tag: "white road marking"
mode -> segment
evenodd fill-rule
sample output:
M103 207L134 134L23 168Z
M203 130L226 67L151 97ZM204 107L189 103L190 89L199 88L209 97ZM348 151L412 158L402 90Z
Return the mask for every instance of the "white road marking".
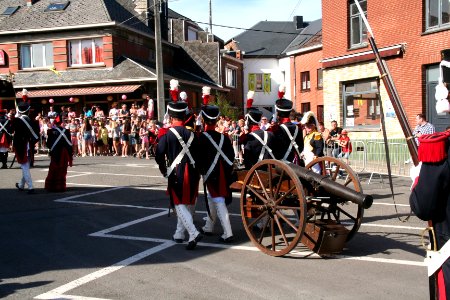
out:
M97 194L102 193L108 192L116 190L126 188L123 186L118 186L120 187L115 187L108 189L92 192L81 194L70 196L62 198L55 200L55 202L59 202L66 201L74 199L80 198Z
M379 258L363 256L334 255L333 255L329 257L343 259L363 261L369 262L384 263L412 266L427 267L423 261L416 261L393 259ZM257 247L253 246L240 246L224 244L210 243L201 242L196 245L200 246L216 248L234 250L251 251L258 252L260 251ZM105 234L103 235L96 235L108 238L131 240L153 242L169 242L170 240L150 238L130 236L117 235L111 234ZM291 255L306 258L321 258L319 255L311 251L307 250L305 251L295 250L288 253Z
M131 208L141 209L148 210L159 210L157 211L166 210L167 212L167 208L159 208L142 206L134 205L114 204L96 202L82 201L61 200L55 200L55 202L66 203L78 204L91 205L101 206L112 207Z
M334 257L342 259L354 260L372 262L383 263L394 264L405 265L414 266L425 267L427 266L423 261L421 262L404 260L392 259L377 258L364 256L365 257L359 257L340 255L335 255Z
M154 166L154 164L96 164L99 165L104 166L121 167L128 167L141 168L145 168Z
M158 213L143 218L137 219L133 221L125 223L106 229L90 234L88 235L91 236L98 236L122 229L136 224L150 220L164 215L167 215L167 211L163 211Z
M119 239L144 241L156 243L161 243L160 245L153 247L108 267L99 270L61 286L48 292L37 296L35 299L63 299L86 300L106 300L106 299L69 295L65 295L65 293L87 283L110 274L127 266L168 248L178 244L170 240L154 238L128 236L122 235L115 235L110 233L130 226L153 219L167 214L167 210L142 218L121 224L90 234L88 236ZM126 188L134 188L121 186L94 192L71 196L55 200L55 202L77 203L93 205L115 206L145 209L159 209L157 208L149 208L137 206L111 204L105 203L96 203L85 201L72 201L79 198ZM370 257L365 256L361 257L341 255L335 255L332 257L337 258L369 262L395 264L424 267L426 266L424 262ZM197 244L200 246L234 250L255 251L259 251L258 247L250 246L243 246L209 243L202 243ZM320 258L320 256L311 251L301 251L295 250L290 252L291 255L307 258ZM390 225L365 224L369 226L394 227ZM414 227L400 226L395 226L394 228L410 229ZM235 216L241 216L238 214L231 214Z
M404 207L410 207L410 205L408 204L400 204L396 203L398 204L391 203L375 202L373 202L373 205L379 205L392 206L396 206L394 205L401 207L399 206Z
M65 177L67 178L71 178L83 176L91 175L94 173L88 172L84 172L82 173L73 175L69 175Z
M65 299L65 293L87 283L105 276L121 269L125 267L141 260L149 256L166 249L176 244L175 242L171 241L167 241L159 245L148 249L144 251L126 259L119 262L113 265L99 270L89 274L43 294L37 296L35 299Z
M68 171L68 173L88 173L88 175L100 175L117 176L136 177L156 178L163 178L160 174L159 176L153 175L144 175L138 174L120 173L116 173L98 172L88 172L72 171Z
M65 300L111 300L109 299L102 298L86 297L82 296L70 295L64 294L66 295L54 294L50 294L50 292L38 296L33 299L51 299L56 300L54 299Z
M62 202L78 204L109 206L122 207L153 210L164 209L168 208L159 208L140 206L117 204L100 203L85 201L67 201L76 198L64 199L55 200L55 202ZM67 183L67 185L74 185L98 187L112 187L114 188L95 192L93 193L98 193L112 191L116 189L130 188L142 190L149 190L164 191L168 188L159 186L153 187L130 187L132 186L115 187L108 185L77 184L73 183ZM424 227L405 226L397 225L377 224L369 223L362 223L361 226L370 227L377 227L399 229L412 230L416 230L423 231ZM92 194L90 193L84 194L73 196L71 197L83 197ZM233 213L228 214L235 217L241 217L241 214ZM201 213L206 215L206 211L200 211L196 210L195 213ZM199 194L203 194L203 191L199 190ZM44 182L43 180L41 181L35 181L38 182Z
M376 224L366 223L362 223L361 226L372 227L378 227L391 228L400 229L415 230L419 230L421 231L425 229L425 227L415 227L409 226L391 225Z

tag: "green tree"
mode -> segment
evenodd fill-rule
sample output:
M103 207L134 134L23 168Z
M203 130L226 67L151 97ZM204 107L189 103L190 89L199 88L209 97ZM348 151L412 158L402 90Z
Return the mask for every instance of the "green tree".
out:
M220 92L216 92L215 96L214 101L211 101L210 104L218 106L222 116L224 116L228 117L233 120L237 120L240 115L242 114L239 108L231 105L224 94Z

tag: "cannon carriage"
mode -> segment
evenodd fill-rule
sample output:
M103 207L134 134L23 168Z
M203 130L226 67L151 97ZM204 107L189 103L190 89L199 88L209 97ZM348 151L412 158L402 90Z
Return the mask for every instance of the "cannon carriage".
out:
M342 250L346 242L353 238L361 225L364 210L370 207L373 201L372 196L363 194L361 185L354 171L342 161L331 157L320 157L304 167L271 159L261 161L248 170L238 172L238 180L232 184L232 188L241 192L240 207L243 224L247 234L253 244L266 254L273 256L282 256L294 250L300 242L314 252L322 256L338 253ZM321 166L321 174L314 173L310 168L317 163Z

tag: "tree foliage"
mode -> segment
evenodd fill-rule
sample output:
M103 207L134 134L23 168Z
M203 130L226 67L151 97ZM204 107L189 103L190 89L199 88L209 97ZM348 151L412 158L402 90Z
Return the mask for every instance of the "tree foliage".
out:
M224 94L217 91L214 100L210 102L210 104L218 106L221 114L223 116L228 117L233 120L238 120L238 119L241 114L239 107L233 106L231 105Z

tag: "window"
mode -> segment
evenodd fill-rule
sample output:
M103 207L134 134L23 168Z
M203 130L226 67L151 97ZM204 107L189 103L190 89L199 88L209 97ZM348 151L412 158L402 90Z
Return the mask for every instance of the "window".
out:
M345 128L361 129L363 130L372 128L373 129L379 129L381 116L380 101L377 82L374 78L367 80L362 80L357 82L344 84L344 94L343 105L344 125Z
M310 90L310 72L308 71L306 72L301 72L301 91L306 91Z
M271 93L271 74L267 73L250 73L248 76L248 89L257 92Z
M353 0L350 3L350 42L350 47L361 46L367 39L367 30L357 7ZM367 0L359 0L359 3L367 19Z
M96 38L98 39L78 40L70 41L69 46L70 56L70 60L71 66L81 65L98 64L103 62L103 43L101 38Z
M7 7L3 13L2 14L2 15L9 16L15 13L19 8L19 6L14 6L12 7Z
M53 66L53 46L51 42L47 43L27 44L22 44L20 49L21 61L21 69L30 68L39 68Z
M307 103L301 103L301 111L302 113L306 113L306 112L310 111L310 102L305 102Z
M47 12L49 12L62 11L66 9L70 2L71 1L66 1L68 2L50 3L44 11Z
M187 41L192 41L197 40L197 31L196 29L192 27L188 27L187 37Z
M324 106L322 105L317 105L317 116L316 114L318 122L324 122Z
M317 87L318 89L322 89L323 87L323 69L317 69Z
M235 88L236 86L236 69L232 68L226 67L226 71L225 69L226 75L226 86Z
M450 4L448 0L426 0L426 29L430 29L437 28L450 25Z

